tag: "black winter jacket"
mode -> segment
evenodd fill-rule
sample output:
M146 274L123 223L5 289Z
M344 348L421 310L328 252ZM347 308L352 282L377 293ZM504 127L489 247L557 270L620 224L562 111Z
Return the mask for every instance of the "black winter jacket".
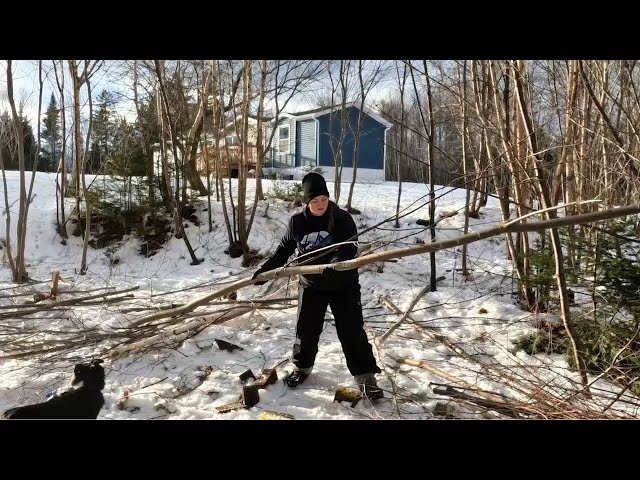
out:
M297 248L296 266L334 263L355 258L357 251L356 243L350 243L337 247L332 250L326 249L314 254L314 251L324 247L349 240L353 242L357 241L357 229L354 221L349 213L330 201L326 212L321 216L315 216L311 214L307 206L303 211L292 216L289 222L287 231L283 237L276 251L263 265L260 270L266 271L285 266L284 265ZM300 283L303 288L329 292L357 286L359 282L359 278L357 269L342 271L337 271L330 269L325 269L322 274L300 275Z

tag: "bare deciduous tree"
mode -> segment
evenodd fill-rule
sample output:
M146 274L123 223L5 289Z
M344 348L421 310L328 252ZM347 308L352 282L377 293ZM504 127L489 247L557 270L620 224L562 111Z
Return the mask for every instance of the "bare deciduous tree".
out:
M56 211L57 230L63 239L63 243L66 243L66 239L68 238L66 225L67 221L65 213L65 198L67 193L68 181L66 169L66 146L67 142L66 121L65 96L64 81L64 65L63 60L60 60L60 73L55 60L52 62L56 83L60 97L61 127L62 146L59 160L56 171L56 202L57 206Z
M68 60L68 66L72 81L73 91L73 147L73 159L74 185L76 193L76 207L79 221L81 212L81 190L85 206L85 225L83 233L83 248L80 269L80 274L85 275L87 268L87 253L89 238L91 234L91 200L86 183L85 173L86 169L86 160L89 144L91 129L92 105L90 82L91 77L101 65L103 61L84 61L83 73L79 73L78 64L75 60ZM81 122L80 114L81 102L81 86L87 84L89 108L89 125L86 133L85 148L82 147Z
M25 251L29 209L33 196L33 189L40 147L40 139L38 135L37 149L33 160L31 180L28 193L26 189L24 136L22 114L17 111L14 95L13 72L13 60L7 60L6 78L7 82L7 94L12 116L12 132L0 132L0 167L2 168L6 218L6 231L5 246L13 280L17 283L22 283L28 280L28 274L26 270ZM17 242L14 259L12 254L10 230L11 222L10 210L11 206L8 201L7 185L5 173L5 163L2 151L2 143L7 142L13 136L18 160L19 176L19 200L17 224ZM42 60L38 64L39 81L38 100L38 119L41 111L43 83L42 78ZM38 133L41 129L38 123ZM19 110L22 111L22 104Z
M396 63L396 71L399 88L400 100L400 128L396 130L399 136L399 148L395 153L397 168L398 194L396 209L396 218L394 226L396 228L400 228L399 216L402 188L402 165L405 143L405 104L404 95L407 76L407 66L404 62L403 69L403 73L402 77L400 76L398 63Z
M201 261L196 257L186 234L182 221L182 216L183 200L179 197L180 185L180 173L182 170L179 163L179 158L185 159L177 154L177 141L175 132L172 126L171 113L170 113L166 90L164 86L164 74L163 61L154 60L158 84L159 93L158 97L161 104L158 109L163 135L163 157L166 164L166 145L164 132L167 131L170 138L175 168L174 174L176 183L175 188L175 201L173 205L174 221L176 231L175 235L179 238L182 237L192 260L191 265L198 265ZM168 167L167 170L166 179L168 187L170 187L168 179Z
M363 72L367 63L358 59L358 81L360 89L359 92L359 109L357 122L355 131L353 132L354 138L354 144L352 166L352 178L349 190L348 199L344 208L352 214L354 211L352 205L354 188L357 176L358 159L360 140L362 133L362 127L365 116L365 105L368 94L378 81L381 70L382 62L378 61L370 62L368 66L371 66L374 70L365 78Z

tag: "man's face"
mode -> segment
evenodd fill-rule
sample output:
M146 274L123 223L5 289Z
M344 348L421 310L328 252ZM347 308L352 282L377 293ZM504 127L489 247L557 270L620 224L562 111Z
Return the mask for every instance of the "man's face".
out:
M308 204L310 212L315 216L322 216L326 211L328 207L329 198L324 195L319 195L321 196L314 197Z

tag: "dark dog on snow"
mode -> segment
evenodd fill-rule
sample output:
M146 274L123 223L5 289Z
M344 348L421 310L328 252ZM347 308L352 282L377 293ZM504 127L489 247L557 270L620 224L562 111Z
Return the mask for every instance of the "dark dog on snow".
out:
M2 419L95 419L104 404L104 398L101 392L105 385L105 375L104 368L100 365L104 360L96 359L88 363L82 363L75 366L73 378L71 384L77 388L67 391L45 402L9 409L2 415Z

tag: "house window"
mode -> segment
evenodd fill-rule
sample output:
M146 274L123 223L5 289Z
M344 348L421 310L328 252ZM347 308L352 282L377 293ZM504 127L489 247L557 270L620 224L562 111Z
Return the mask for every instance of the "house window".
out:
M289 153L289 127L288 126L284 127L279 127L279 134L278 149L279 153Z
M225 137L225 144L228 145L236 145L240 143L239 141L239 137L237 135L233 134L234 135L229 135Z

